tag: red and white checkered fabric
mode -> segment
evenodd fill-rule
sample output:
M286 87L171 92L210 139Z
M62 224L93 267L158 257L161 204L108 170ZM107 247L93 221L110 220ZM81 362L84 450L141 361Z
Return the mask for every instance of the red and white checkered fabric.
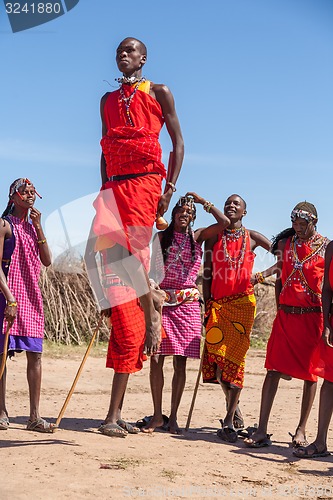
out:
M38 282L39 278L41 265L39 255L36 231L30 222L24 221L14 216L10 216L11 221L16 240L15 248L12 255L11 263L8 275L8 285L17 301L18 305L17 312L17 316L10 330L10 335L16 335L40 338L44 337L44 317L42 297ZM8 325L4 324L4 331Z

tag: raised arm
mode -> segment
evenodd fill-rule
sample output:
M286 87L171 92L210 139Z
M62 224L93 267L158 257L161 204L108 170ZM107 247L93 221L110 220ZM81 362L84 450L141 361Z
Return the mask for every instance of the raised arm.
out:
M333 291L331 286L329 277L330 271L330 266L332 261L333 255L333 240L328 245L326 249L325 256L325 268L323 285L322 294L322 300L324 321L323 340L328 346L333 347L333 331L330 322L330 312L333 296Z
M182 166L184 155L184 143L180 125L176 111L173 95L167 86L159 84L153 84L151 93L154 96L161 106L167 130L173 145L173 150L169 162L164 193L161 197L158 206L158 214L163 215L167 210Z
M251 250L253 251L255 248L260 247L264 248L265 250L270 251L271 249L271 245L272 245L271 241L262 234L256 231L250 230L249 230L251 241Z
M195 231L194 239L200 244L207 240L214 237L223 231L223 230L230 225L230 220L216 207L211 203L204 199L194 192L188 192L185 196L192 196L195 203L201 204L207 212L213 216L217 222L205 228L200 228Z
M41 222L41 212L34 207L32 207L30 211L30 217L33 225L36 231L37 236L39 253L40 259L43 265L47 267L51 265L51 255L47 240L45 237Z
M217 240L217 235L205 241L204 252L204 256L203 279L203 294L205 305L211 297L212 271L212 260L213 248Z

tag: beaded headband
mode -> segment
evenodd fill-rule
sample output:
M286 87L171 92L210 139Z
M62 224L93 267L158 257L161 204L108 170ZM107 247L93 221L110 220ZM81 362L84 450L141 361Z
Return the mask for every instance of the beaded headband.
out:
M32 182L27 178L19 178L11 185L9 193L9 199L11 199L14 195L16 193L20 194L19 193L18 191L20 187L25 186L29 186L27 187L33 186ZM40 198L42 198L42 196L35 190L36 195Z
M189 206L190 209L192 213L192 219L193 223L196 217L196 207L194 202L194 198L191 196L184 196L180 197L175 207L175 208L178 207Z
M297 218L302 218L309 222L317 221L317 217L313 214L310 212L304 210L298 209L294 209L291 213L291 219L293 223L296 219Z

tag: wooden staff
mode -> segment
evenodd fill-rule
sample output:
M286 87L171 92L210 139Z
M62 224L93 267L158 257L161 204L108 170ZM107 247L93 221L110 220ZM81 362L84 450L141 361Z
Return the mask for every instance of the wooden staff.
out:
M2 360L0 370L0 380L1 380L5 369L7 357L8 343L9 338L9 334L11 326L10 324L7 324L7 327L5 335L3 352L2 355Z
M194 407L195 402L198 390L200 380L202 369L204 357L206 349L206 345L204 344L201 357L198 373L194 390L192 398L191 406L190 407L188 416L185 428L185 431L188 431L190 424Z
M74 391L76 385L89 354L97 334L99 330L103 320L103 316L101 315L95 331L94 331L89 344L73 382L71 388L61 409L55 424L55 429L58 428L71 397Z

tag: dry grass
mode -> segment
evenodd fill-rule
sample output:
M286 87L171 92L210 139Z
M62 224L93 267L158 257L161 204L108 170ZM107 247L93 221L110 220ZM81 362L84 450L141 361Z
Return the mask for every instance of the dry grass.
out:
M68 270L63 265L59 268L51 267L42 271L40 282L44 302L45 324L45 338L50 343L58 345L84 345L90 341L92 333L97 325L99 314L83 262L77 261L74 267L70 264ZM252 347L264 348L266 344L276 312L274 288L274 279L267 279L265 283L255 287L255 293L257 301L257 314L254 325L251 343ZM108 327L103 323L96 340L96 345L107 341L109 337ZM100 349L106 349L102 345Z
M76 273L59 271L51 267L43 270L41 274L40 285L44 302L45 324L45 335L46 339L59 344L74 344L79 345L90 340L93 331L97 325L99 314L89 282L87 274L82 264L80 273ZM103 324L98 335L97 341L108 340L109 332L107 326Z

